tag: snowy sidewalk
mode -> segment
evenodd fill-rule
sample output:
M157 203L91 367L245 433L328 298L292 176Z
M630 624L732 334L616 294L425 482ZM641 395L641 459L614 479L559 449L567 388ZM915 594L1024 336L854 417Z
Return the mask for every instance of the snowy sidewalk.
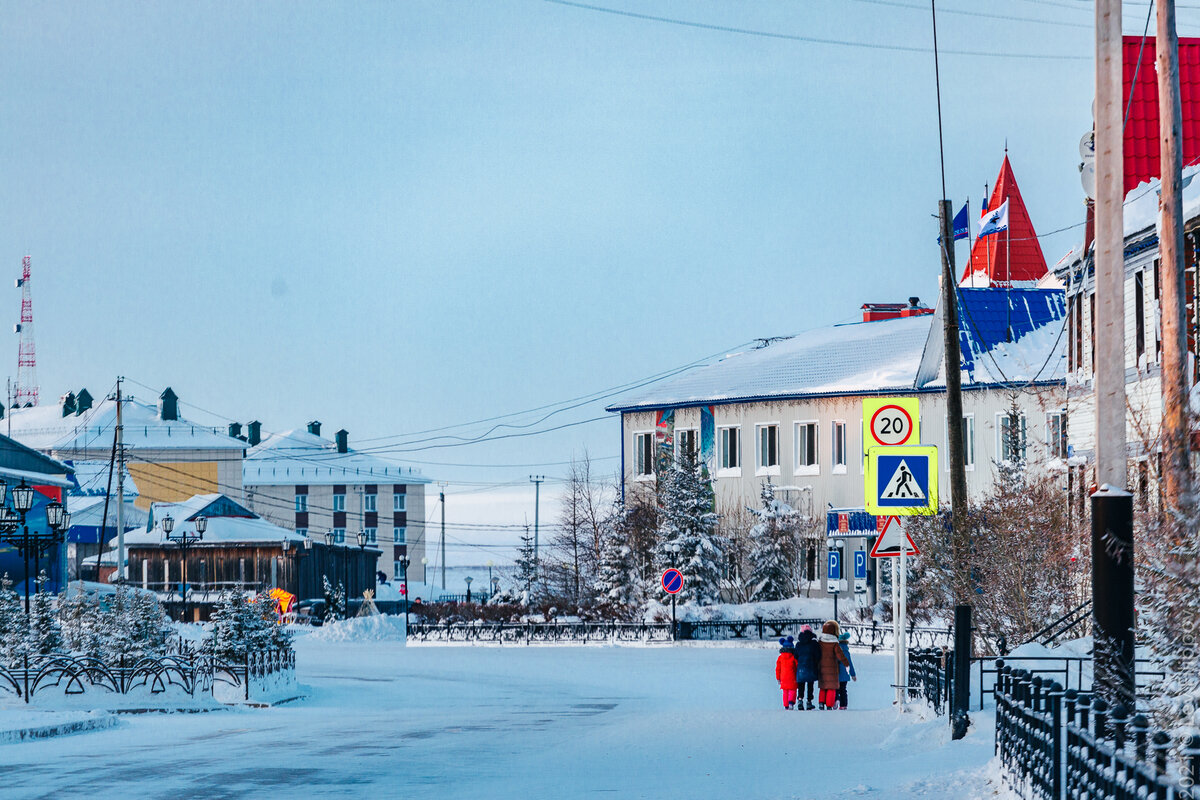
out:
M304 636L297 642L299 680L313 689L309 700L265 710L239 709L220 714L150 715L122 719L121 731L6 746L0 753L5 769L5 800L77 793L97 798L241 798L276 789L293 798L403 797L407 800L478 796L497 800L602 794L615 797L751 798L965 798L993 796L987 766L992 754L992 730L986 716L963 742L950 742L946 720L901 713L891 705L889 656L854 654L860 677L850 688L850 711L783 712L773 674L775 649L744 647L556 647L552 648L404 647L398 642L326 642Z

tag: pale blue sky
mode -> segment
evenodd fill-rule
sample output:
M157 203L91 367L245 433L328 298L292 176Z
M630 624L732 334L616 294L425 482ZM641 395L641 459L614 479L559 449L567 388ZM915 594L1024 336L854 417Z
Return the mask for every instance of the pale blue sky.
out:
M98 395L121 373L219 414L283 431L317 417L362 439L428 429L565 400L649 375L751 339L852 319L864 301L932 300L936 290L935 204L940 192L931 54L833 46L692 28L531 0L487 2L7 3L0 19L0 109L3 119L0 274L17 275L22 254L33 255L40 384L45 401L84 384ZM948 190L957 207L969 193L974 208L1000 166L1005 141L1039 233L1081 221L1077 142L1091 122L1091 5L1074 0L944 1L938 34L943 49L1076 56L1085 60L1004 59L950 54L942 59ZM929 47L929 14L920 0L782 0L768 3L596 0L599 5L717 25L875 44ZM563 461L585 447L615 472L619 428L615 419L532 438L404 453L415 461L498 464ZM481 469L421 464L429 475L478 492L477 483L524 480L531 470L561 476L564 467ZM1051 264L1080 236L1076 229L1044 241ZM600 403L556 415L539 427L596 417ZM1146 6L1126 6L1126 30L1140 32ZM0 305L16 321L19 298L13 288L0 291ZM10 334L0 357L15 372L16 340ZM1024 17L1041 22L970 16L953 11ZM1197 10L1181 9L1183 23L1200 21Z

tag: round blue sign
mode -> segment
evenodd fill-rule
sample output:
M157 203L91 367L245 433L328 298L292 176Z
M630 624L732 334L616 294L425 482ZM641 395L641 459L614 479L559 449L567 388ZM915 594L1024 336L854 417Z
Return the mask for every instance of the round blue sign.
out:
M677 593L682 589L683 581L683 575L678 569L670 568L664 571L661 581L664 591L672 595Z

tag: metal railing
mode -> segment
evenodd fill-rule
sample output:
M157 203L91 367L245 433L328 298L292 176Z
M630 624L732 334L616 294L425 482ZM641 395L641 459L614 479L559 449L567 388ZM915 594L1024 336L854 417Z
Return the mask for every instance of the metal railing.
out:
M1074 689L1066 690L1058 682L1022 669L1014 669L999 660L997 664L995 751L1001 763L1004 782L1013 793L1028 800L1125 799L1191 800L1195 783L1200 776L1200 735L1193 735L1183 749L1183 763L1169 765L1170 739L1164 732L1153 729L1144 715L1131 716L1123 707L1111 710L1103 700Z
M66 695L82 695L92 690L122 696L144 688L152 697L176 688L194 699L197 694L211 694L216 682L243 688L244 698L249 699L252 686L283 673L295 673L295 654L291 651L252 651L239 663L202 653L183 650L177 653L157 656L129 657L121 656L115 661L69 654L25 655L16 663L0 665L0 692L9 692L28 704L40 693L57 690Z
M671 642L672 638L671 623L578 622L560 623L538 623L534 622L516 623L467 622L463 623L409 623L407 637L420 641L505 643L586 642L625 641L634 642Z
M923 698L938 716L948 712L953 684L953 651L946 648L925 648L910 650L908 656L907 692L909 699Z
M1082 692L1091 690L1091 656L1024 656L1014 655L1000 661L991 656L972 657L972 664L979 664L978 699L978 709L983 710L986 696L994 695L998 674L997 664L1006 664L1015 668L1027 668L1047 681L1057 680L1064 690L1072 689ZM1138 698L1149 699L1154 683L1162 679L1166 674L1158 663L1149 658L1139 658L1134 660Z

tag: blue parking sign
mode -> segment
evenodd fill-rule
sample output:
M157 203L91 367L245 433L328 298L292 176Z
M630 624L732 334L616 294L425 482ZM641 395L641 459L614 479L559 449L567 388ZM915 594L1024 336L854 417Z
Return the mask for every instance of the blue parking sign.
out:
M867 553L863 550L858 550L854 552L854 576L856 580L863 580L867 578Z
M831 549L828 554L828 579L836 581L841 579L841 552L835 549Z

